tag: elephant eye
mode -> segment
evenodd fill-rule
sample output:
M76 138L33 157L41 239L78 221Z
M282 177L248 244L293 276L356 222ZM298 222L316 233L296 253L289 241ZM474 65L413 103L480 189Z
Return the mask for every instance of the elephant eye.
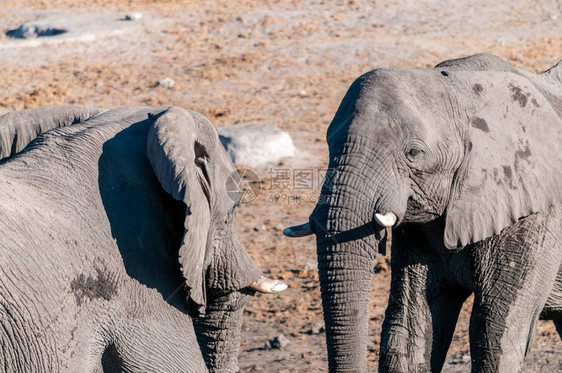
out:
M423 153L423 150L416 148L410 148L406 153L406 156L407 154L408 158L413 159L419 156Z
M408 153L409 155L414 157L418 155L421 151L419 149L413 148L411 149L410 149Z

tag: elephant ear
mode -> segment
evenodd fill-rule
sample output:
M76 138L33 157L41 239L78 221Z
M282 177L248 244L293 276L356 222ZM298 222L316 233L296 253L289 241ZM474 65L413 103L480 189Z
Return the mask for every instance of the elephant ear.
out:
M465 156L456 174L450 201L447 208L444 241L446 246L451 249L480 241L499 233L522 218L546 209L562 201L562 121L549 101L528 79L511 73L485 72L458 72L462 80L472 82L461 95L473 95L465 98L474 104L467 119L465 137Z
M206 302L205 286L204 282L205 274L204 264L210 224L209 185L201 166L205 153L204 146L196 140L201 131L199 122L187 111L178 107L172 107L160 114L149 130L147 144L147 155L157 178L166 192L172 195L174 199L184 202L187 207L184 226L185 230L179 253L179 260L188 290L191 305L196 307L198 312L203 312Z

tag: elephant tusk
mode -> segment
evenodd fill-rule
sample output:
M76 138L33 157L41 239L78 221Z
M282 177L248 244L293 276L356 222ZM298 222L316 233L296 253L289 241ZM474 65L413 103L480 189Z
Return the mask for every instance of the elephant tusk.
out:
M284 228L283 234L288 237L304 237L310 235L314 233L312 230L309 222L303 224L286 228L285 230Z
M264 276L260 276L258 280L249 285L249 288L257 292L270 294L277 293L283 291L289 287L285 283L281 281L268 278Z
M376 213L375 214L375 219L378 224L382 227L386 228L391 227L395 224L397 220L397 216L393 213L389 212L385 214L384 215Z
M386 230L386 253L389 253L391 249L392 245L392 229L391 227L387 227Z

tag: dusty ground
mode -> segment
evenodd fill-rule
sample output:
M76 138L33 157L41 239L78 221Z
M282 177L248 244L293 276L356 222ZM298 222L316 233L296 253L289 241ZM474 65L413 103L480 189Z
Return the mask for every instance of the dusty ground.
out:
M55 104L80 104L110 107L129 105L178 105L204 112L218 125L246 122L268 121L291 133L299 152L298 157L255 170L262 180L260 196L243 207L239 220L241 239L252 256L265 272L286 281L290 289L278 296L259 296L248 306L239 361L242 372L314 372L327 370L323 335L309 335L312 324L322 320L317 274L314 269L315 245L311 238L290 241L282 236L280 227L306 220L318 193L319 172L326 164L325 131L347 87L358 75L376 67L430 67L443 60L480 52L490 52L506 58L516 65L534 71L542 71L562 58L561 0L513 1L509 2L465 1L382 1L351 0L342 2L285 0L273 1L154 1L144 0L83 2L75 0L3 0L0 4L0 113L16 109ZM525 368L526 372L562 370L562 344L550 322L540 322L534 347ZM377 260L372 292L369 355L370 366L375 370L378 351L380 330L389 289L389 275L385 257ZM450 372L470 372L468 337L469 307L464 307L444 370ZM69 27L70 32L53 37L28 40L11 40L4 35L5 31L17 28L21 23L46 17ZM282 333L291 341L283 350L265 350L265 342ZM294 168L312 170L314 182L293 185ZM145 16L137 22L122 21L125 12L141 11ZM173 88L158 87L155 83L166 76L177 81ZM291 178L285 186L285 169Z

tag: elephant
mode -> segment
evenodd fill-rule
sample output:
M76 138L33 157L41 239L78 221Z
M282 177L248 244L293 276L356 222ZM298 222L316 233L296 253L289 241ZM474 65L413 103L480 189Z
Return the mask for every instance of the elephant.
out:
M201 114L178 107L126 107L109 110L83 106L53 106L10 112L0 118L0 362L1 372L236 372L243 309L256 292L271 293L283 290L287 286L279 281L266 278L238 241L236 217L240 199L238 174L221 145L215 127Z
M435 68L413 69L385 68L372 70L355 80L344 97L327 131L329 166L320 197L307 223L287 228L284 233L292 238L316 234L319 275L326 331L329 368L331 372L363 372L367 370L366 357L370 291L374 257L391 243L391 288L381 334L379 372L441 371L461 307L470 294L474 294L469 330L472 372L517 372L532 344L538 319L552 319L562 334L562 62L540 74L526 72L493 55L479 54L440 63Z

